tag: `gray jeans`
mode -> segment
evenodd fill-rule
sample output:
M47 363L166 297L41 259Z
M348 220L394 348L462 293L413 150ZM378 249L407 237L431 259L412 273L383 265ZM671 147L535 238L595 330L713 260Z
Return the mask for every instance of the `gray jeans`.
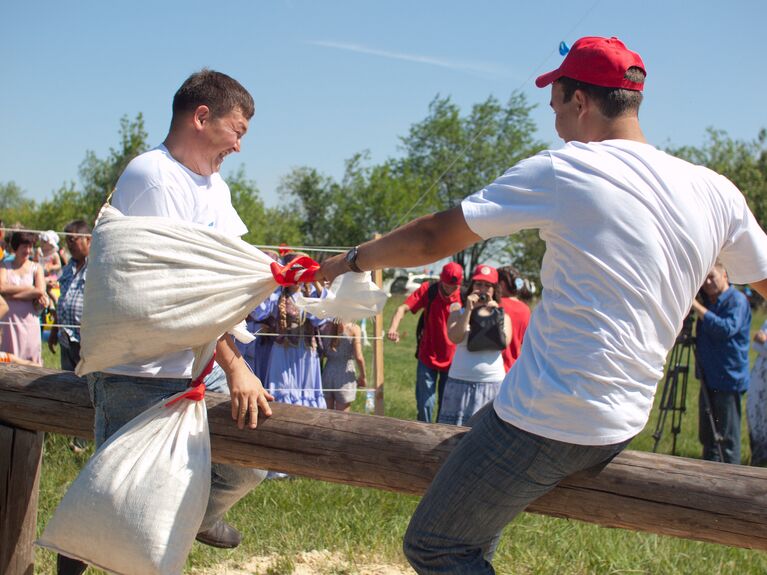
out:
M91 400L95 409L94 431L97 448L126 423L156 403L187 388L190 380L173 378L148 378L95 372L87 376ZM210 497L204 518L199 531L210 529L232 506L260 483L266 477L266 471L262 470L222 464L212 464L212 472ZM211 386L206 385L209 390L228 394L228 387L219 380L211 381Z
M419 575L489 575L495 573L491 561L503 528L532 502L554 488L561 480L578 471L605 465L627 445L629 440L616 445L586 446L564 443L531 434L506 423L497 416L491 403L470 419L471 430L461 439L439 471L414 513L404 539L405 556Z

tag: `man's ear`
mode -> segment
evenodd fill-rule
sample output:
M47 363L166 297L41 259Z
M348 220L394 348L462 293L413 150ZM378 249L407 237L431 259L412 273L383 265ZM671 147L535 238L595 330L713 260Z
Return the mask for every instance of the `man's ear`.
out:
M201 130L207 122L209 122L211 118L211 113L209 108L205 105L200 105L194 110L193 117L193 123L196 129Z
M591 101L587 94L582 90L576 89L573 94L572 99L574 104L575 104L578 115L580 118L587 111Z

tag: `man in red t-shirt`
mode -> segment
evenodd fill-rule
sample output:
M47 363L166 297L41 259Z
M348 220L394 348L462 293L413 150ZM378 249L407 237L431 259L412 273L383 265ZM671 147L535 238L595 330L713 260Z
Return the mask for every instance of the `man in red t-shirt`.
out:
M400 305L393 316L387 335L388 339L395 342L399 341L398 325L408 310L414 314L424 309L424 322L417 353L418 361L416 383L416 397L418 421L433 422L435 398L437 390L441 399L448 372L455 350L455 346L447 337L447 319L452 303L460 303L460 287L463 277L463 271L460 265L452 261L442 268L439 282L432 287L429 282L425 282Z
M502 352L504 367L507 372L519 356L525 332L529 323L531 312L528 306L517 297L518 292L522 289L523 281L518 271L512 266L498 267L499 279L499 289L501 297L501 304L504 311L510 318L512 323L512 338L508 347Z

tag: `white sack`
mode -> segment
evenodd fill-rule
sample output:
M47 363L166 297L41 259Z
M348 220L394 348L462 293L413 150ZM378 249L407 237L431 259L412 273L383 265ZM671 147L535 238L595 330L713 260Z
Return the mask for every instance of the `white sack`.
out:
M89 269L84 298L84 311L81 323L81 360L76 369L78 376L121 364L149 360L158 356L191 348L197 352L192 377L197 376L210 358L210 354L200 354L200 348L211 351L218 338L244 320L248 313L271 294L278 287L268 267L273 260L256 248L237 238L219 233L203 226L160 217L127 217L111 206L105 206L95 227L88 262Z
M172 575L181 573L207 507L210 488L210 442L205 402L183 399L168 407L165 399L130 421L98 449L68 490L37 544L68 556L79 559L106 571L123 575Z
M326 291L321 298L304 297L299 291L296 297L296 305L317 317L324 318L337 318L347 321L357 321L382 312L388 297L386 293L373 283L369 272L363 273L348 273L337 277Z
M197 377L207 363L220 336L233 330L248 314L271 294L278 286L270 270L271 258L256 248L239 239L199 225L166 218L125 216L113 207L105 205L94 229L84 299L84 309L81 325L81 358L75 373L82 375L121 364L151 360L159 356L192 348L196 354L192 377ZM385 293L360 274L346 274L334 281L335 290L323 310L310 311L321 317L344 317L352 320L374 315L382 310Z

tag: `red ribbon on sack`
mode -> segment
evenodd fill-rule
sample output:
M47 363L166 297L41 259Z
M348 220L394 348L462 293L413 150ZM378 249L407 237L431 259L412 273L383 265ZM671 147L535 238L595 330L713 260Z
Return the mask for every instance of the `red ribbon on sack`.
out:
M182 399L188 399L192 401L200 401L204 399L206 387L205 388L204 378L212 372L215 355L215 350L213 356L210 360L199 376L191 382L188 390L181 395L165 404L165 407L169 407Z
M308 256L299 256L283 266L276 262L270 263L270 269L275 280L279 285L284 286L295 285L299 283L307 283L315 281L316 275L320 268L320 264Z

